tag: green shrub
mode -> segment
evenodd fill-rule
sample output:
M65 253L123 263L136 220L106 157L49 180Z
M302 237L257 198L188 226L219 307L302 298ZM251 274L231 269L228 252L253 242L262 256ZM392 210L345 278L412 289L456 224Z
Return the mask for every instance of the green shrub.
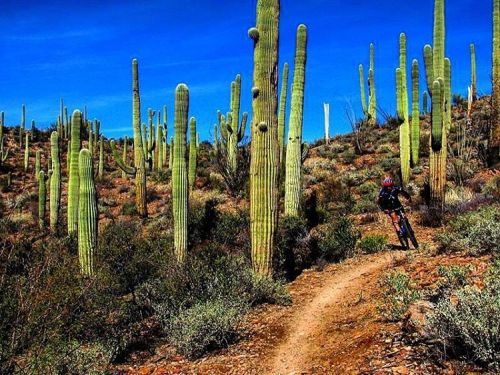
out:
M311 264L311 260L310 237L307 230L307 224L305 220L301 218L291 217L284 217L279 223L276 235L276 246L274 254L273 267L275 273L275 277L284 277L291 281L301 273L304 268Z
M362 252L366 254L370 254L383 251L387 245L388 239L387 235L368 235L363 237L362 237L358 244L359 248Z
M389 321L398 321L403 318L403 317L411 303L417 300L421 297L420 293L413 284L408 274L404 272L394 271L385 274L379 282L380 288L381 288L382 298L381 304L377 307L379 314L385 319Z
M249 232L250 222L249 211L244 209L239 209L234 212L229 212L217 210L215 225L212 230L210 240L224 248L228 248L232 251L238 250L239 253L244 254L250 254L250 236Z
M357 156L354 151L355 150L349 149L348 149L341 154L343 161L346 164L350 164L355 160Z
M399 168L400 164L397 158L385 158L380 162L380 166L384 172L388 172L396 169Z
M130 202L125 202L122 207L122 213L123 215L132 216L138 213L137 212L136 206L134 203Z
M183 311L177 316L172 319L169 331L169 339L171 344L182 354L191 358L196 358L211 350L225 347L237 337L237 326L246 309L243 306L231 305L226 302L215 300L213 301L201 302Z
M318 230L315 234L315 245L317 254L315 254L317 259L323 259L329 262L338 262L350 257L354 254L356 243L359 237L359 232L354 229L352 221L347 217L343 216L332 222L322 227L318 228Z
M377 205L374 200L366 199L364 196L363 198L356 202L356 203L353 210L355 213L373 213L378 211L379 209Z
M437 235L436 239L440 246L440 250L445 252L462 251L472 255L493 254L498 254L500 251L500 211L498 206L488 206L475 211L459 215L451 220L444 233Z
M445 298L438 302L433 312L429 317L429 326L431 334L444 345L446 351L460 357L465 356L495 371L500 370L500 295L499 290L500 282L487 283L484 289L467 286L457 290L454 294L454 299Z

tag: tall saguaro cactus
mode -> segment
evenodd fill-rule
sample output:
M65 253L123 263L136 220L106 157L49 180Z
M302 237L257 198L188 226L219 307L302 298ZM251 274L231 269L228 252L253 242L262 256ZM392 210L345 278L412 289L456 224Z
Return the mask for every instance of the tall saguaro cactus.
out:
M358 67L359 71L360 95L363 113L365 117L369 122L373 126L375 126L377 121L377 102L375 80L375 62L374 64L375 56L375 47L373 43L370 44L370 58L368 76L368 104L366 100L365 85L365 78L363 65L361 63Z
M44 229L45 225L46 200L46 176L43 170L39 172L38 179L38 223L40 229Z
M492 129L490 133L489 146L489 165L496 166L500 161L500 0L493 0L493 29L492 76L492 92L493 116Z
M94 179L92 157L91 152L87 149L82 149L79 154L79 173L80 177L79 194L78 231L78 248L81 271L85 276L91 276L94 272L94 255L97 243L98 221L97 196Z
M163 136L163 142L162 155L163 153L162 159L163 163L162 165L162 169L164 168L163 167L167 166L167 161L168 141L168 133L167 112L167 108L165 105L163 108L163 130L162 128Z
M99 142L99 150L98 169L98 179L101 180L103 179L104 169L104 154L103 139L101 135Z
M114 158L120 168L126 173L135 177L135 185L136 207L140 216L147 217L146 186L145 154L145 150L143 146L143 140L141 130L140 105L139 82L138 62L137 59L132 59L132 83L133 105L133 119L134 141L134 167L126 165L117 151L113 141L111 142L111 146Z
M420 113L419 102L420 98L419 91L419 69L418 62L415 58L412 63L412 109L411 132L411 155L413 166L418 165L419 161L420 133Z
M287 96L288 86L288 79L289 67L288 63L284 63L279 104L278 121L278 131L279 153L279 164L280 168L284 165L285 138L286 109Z
M275 232L277 223L278 205L278 189L279 151L277 121L277 103L278 53L280 0L258 0L256 27L249 29L249 36L254 40L253 102L251 159L250 174L250 212L251 250L253 269L259 274L270 276L272 272L273 246Z
M476 64L476 57L475 46L472 42L470 45L471 72L471 88L472 100L475 101L477 97L477 85Z
M79 110L75 110L72 115L71 122L71 135L69 157L69 164L68 203L67 214L68 234L76 233L78 222L78 203L79 181L78 159L81 145L80 134L82 119L82 114Z
M50 141L51 149L50 151L51 155L51 161L52 165L48 167L52 170L50 181L50 228L52 232L56 232L58 224L59 216L60 200L61 192L61 169L60 165L59 142L59 136L57 131L53 131L51 135Z
M41 150L37 150L35 154L35 180L38 181L38 175L41 169ZM49 167L50 169L50 166Z
M302 139L303 117L305 74L307 56L307 29L305 25L299 25L297 32L293 84L292 88L291 111L288 138L286 158L285 185L285 194L284 213L288 216L298 216L300 207L302 188Z
M426 67L426 79L428 87L428 91L432 98L432 118L429 161L430 167L429 177L430 197L430 210L441 215L444 206L446 177L447 141L447 130L449 122L451 119L451 83L449 82L451 78L451 65L449 61L445 61L445 15L444 0L435 0L434 17L433 48L427 44L424 48L424 59Z
M22 104L21 122L19 130L19 140L20 148L22 147L24 132L25 132L26 114L26 108L25 104Z
M196 178L197 158L197 142L196 119L191 116L189 130L190 128L189 152L189 162L188 175L188 179L189 189L193 189Z
M25 137L25 143L24 162L24 171L27 172L29 165L29 133L26 132Z
M410 131L409 116L408 103L407 80L407 72L406 37L405 33L400 33L400 65L399 67L401 75L400 82L400 96L401 105L399 111L399 115L403 122L400 126L400 157L402 181L403 187L408 184L410 177Z
M175 100L174 131L174 153L172 171L172 190L173 208L174 230L174 248L176 257L179 262L183 262L185 258L187 250L187 237L188 193L188 179L186 161L186 137L189 107L189 92L187 86L183 84L179 84L176 89ZM195 142L193 138L190 142Z
M329 107L330 109L329 103L323 103L324 113L324 128L325 140L325 144L329 145L330 133L330 114Z

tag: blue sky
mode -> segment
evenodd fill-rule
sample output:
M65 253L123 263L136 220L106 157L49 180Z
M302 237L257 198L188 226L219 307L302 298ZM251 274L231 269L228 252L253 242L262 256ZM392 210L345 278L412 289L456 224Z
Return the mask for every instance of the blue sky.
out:
M210 139L217 110L228 111L230 82L238 72L242 75L242 110L251 112L250 94L253 64L253 46L247 35L248 28L254 26L256 0L162 0L136 1L120 0L52 1L2 0L0 16L0 110L5 111L7 125L19 124L21 104L26 103L28 121L33 119L43 128L57 117L60 96L64 98L70 110L87 105L90 118L100 118L105 136L116 137L131 133L131 58L139 58L143 122L149 107L158 109L167 104L169 115L169 131L172 135L174 88L181 81L190 87L190 116L196 116L201 139ZM321 137L323 132L323 102L330 102L331 132L335 134L350 131L345 110L349 102L360 116L358 63L368 64L370 41L376 44L375 74L379 106L386 112L395 112L394 70L398 64L398 41L400 32L406 32L408 40L408 62L417 57L423 68L422 51L424 44L432 42L433 0L409 1L380 0L376 1L314 0L281 0L280 68L285 61L293 65L296 27L302 22L308 26L309 36L304 115L304 137L309 140ZM470 78L469 42L476 44L479 93L490 93L492 22L490 0L455 0L447 2L447 53L453 64L453 91L465 94ZM421 87L425 86L421 73Z

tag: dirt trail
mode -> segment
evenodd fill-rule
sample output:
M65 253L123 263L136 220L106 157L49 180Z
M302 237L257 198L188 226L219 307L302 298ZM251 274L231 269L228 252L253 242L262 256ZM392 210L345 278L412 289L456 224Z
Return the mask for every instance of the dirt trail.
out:
M270 361L270 365L267 370L269 374L301 374L325 370L316 367L322 362L322 356L330 356L349 342L343 330L332 332L332 328L336 327L349 315L349 311L356 300L362 300L362 291L366 290L367 284L375 286L377 279L376 275L387 268L394 261L395 253L385 253L375 257L366 257L353 267L345 267L327 275L321 288L313 293L310 300L301 305L295 306L295 312L289 321L287 333L284 342L278 346Z

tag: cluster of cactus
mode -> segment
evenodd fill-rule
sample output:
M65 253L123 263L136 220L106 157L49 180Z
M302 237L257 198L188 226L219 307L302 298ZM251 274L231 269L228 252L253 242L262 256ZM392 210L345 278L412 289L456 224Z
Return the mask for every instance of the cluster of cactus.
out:
M82 149L79 153L79 159L78 163L80 180L79 189L78 231L78 251L81 269L82 274L89 276L93 275L94 271L94 254L97 244L98 219L97 200L97 195L94 180L92 157L91 152L87 149Z
M377 121L377 101L375 81L374 60L375 51L375 47L373 43L370 44L370 57L368 77L368 104L366 101L364 68L361 63L358 68L359 70L360 94L363 113L368 122L374 126L376 125Z
M187 86L183 84L179 84L176 89L175 98L174 133L173 161L172 170L172 190L174 230L174 250L176 257L179 262L183 262L187 252L187 226L188 204L188 177L186 161L186 138L189 107L189 91Z
M238 144L242 140L244 136L248 117L248 113L244 112L241 121L239 120L241 96L241 76L238 74L233 82L231 82L230 110L225 118L219 111L218 114L220 140L216 139L218 150L223 151L227 158L227 163L228 171L235 174L237 170Z
M285 193L284 212L286 216L299 216L302 187L302 163L304 146L302 142L303 114L305 77L305 71L307 56L307 29L305 25L299 25L297 31L293 82L291 104L291 110L286 156L285 181Z
M429 184L430 190L430 209L437 212L442 212L445 196L446 172L447 146L447 134L451 121L451 64L449 59L445 58L445 41L444 0L435 0L434 19L433 46L427 45L424 48L424 58L426 69L426 79L429 93L432 98L432 118L430 148L430 156L429 160L430 168Z
M250 175L250 211L251 255L253 268L258 274L270 276L272 271L273 247L274 236L277 224L278 204L278 192L279 151L277 121L277 80L275 74L278 70L279 13L280 9L280 0L257 0L257 18L256 27L249 29L249 36L254 42L253 98L252 102L253 114L251 129L252 141Z
M113 141L111 142L111 146L114 158L120 168L126 173L134 177L135 177L135 186L136 208L140 216L147 217L146 186L146 162L145 157L147 149L144 148L143 143L143 135L141 131L140 104L139 82L138 63L137 59L133 59L132 64L132 83L133 105L133 119L134 141L134 166L128 166L120 156Z
M405 186L408 184L410 177L410 129L408 105L407 80L407 70L406 39L406 35L401 32L399 40L399 66L396 70L397 98L397 110L401 125L399 130L400 140L400 160L402 181L402 185Z

